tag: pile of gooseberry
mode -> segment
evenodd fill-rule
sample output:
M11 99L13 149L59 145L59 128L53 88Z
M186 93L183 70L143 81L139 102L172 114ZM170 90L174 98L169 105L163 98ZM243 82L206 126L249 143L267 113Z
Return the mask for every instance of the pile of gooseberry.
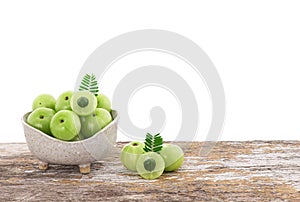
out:
M63 93L56 99L51 95L47 94L41 94L35 98L32 104L32 110L27 119L27 123L31 126L39 130L48 135L64 141L77 141L89 138L109 124L112 120L111 111L111 102L105 95L101 94L94 95L94 94L88 91L79 91L75 92L71 91L67 91Z
M157 152L151 151L145 151L145 143L137 141L129 143L123 147L122 151L120 156L122 164L129 170L137 172L142 178L151 180L160 177L164 171L169 172L174 171L181 167L183 163L184 159L184 154L182 149L178 145L172 144L163 144L161 150Z

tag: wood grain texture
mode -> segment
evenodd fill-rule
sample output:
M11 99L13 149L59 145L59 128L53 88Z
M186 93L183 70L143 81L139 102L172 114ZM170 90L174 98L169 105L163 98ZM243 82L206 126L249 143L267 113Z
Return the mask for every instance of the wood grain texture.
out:
M300 201L300 141L253 141L249 142L218 142L214 148L207 157L199 157L199 151L203 143L199 142L189 143L189 147L185 148L185 161L181 169L176 172L165 173L157 180L144 180L136 173L126 170L120 163L119 156L122 146L126 143L118 143L111 156L104 161L94 163L91 168L91 173L86 175L80 174L77 166L49 165L49 170L43 171L38 170L38 161L28 150L26 144L0 144L0 201L121 201ZM188 144L180 142L175 144L182 145Z

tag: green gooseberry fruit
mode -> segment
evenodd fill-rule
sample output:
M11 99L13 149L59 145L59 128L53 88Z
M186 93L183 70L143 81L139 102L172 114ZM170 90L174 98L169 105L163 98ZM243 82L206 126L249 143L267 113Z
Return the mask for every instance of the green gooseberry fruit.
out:
M42 94L38 96L37 96L34 100L32 104L32 110L34 110L40 107L44 107L49 108L54 110L55 108L56 101L54 97L52 95L46 94Z
M33 127L49 135L51 135L50 124L52 118L55 114L55 112L53 109L42 107L40 107L31 112L27 119L27 123Z
M95 110L97 106L97 99L95 95L88 91L77 91L79 92L74 92L74 93L71 99L71 107L74 112L80 116L87 116L93 113Z
M80 120L77 114L72 111L68 110L61 110L54 115L50 123L50 129L54 137L58 138L57 139L69 141L76 137L79 134L81 126Z
M103 108L110 112L111 110L111 102L108 97L103 94L99 94L96 96L97 100L97 108Z
M128 169L132 171L136 171L136 163L140 156L142 154L145 152L143 148L145 147L144 143L136 141L129 143L123 147L122 151L121 152L121 156L120 156L122 164Z
M57 111L64 110L71 110L70 101L73 95L73 91L67 91L60 94L60 95L57 99L55 106L55 110Z
M180 168L183 163L184 159L184 155L183 151L178 145L170 144L164 144L162 149L160 152L160 154L164 160L165 164L165 171L173 171L178 169L179 168Z
M148 152L143 154L139 157L139 158L136 164L136 168L139 175L145 179L149 179L150 180L155 179L162 175L163 172L165 167L165 163L163 159L160 155L155 152Z
M91 115L85 116L80 116L81 124L81 132L80 130L81 137L88 138L92 136L106 126L112 121L112 117L110 113L106 110L101 108L97 108Z

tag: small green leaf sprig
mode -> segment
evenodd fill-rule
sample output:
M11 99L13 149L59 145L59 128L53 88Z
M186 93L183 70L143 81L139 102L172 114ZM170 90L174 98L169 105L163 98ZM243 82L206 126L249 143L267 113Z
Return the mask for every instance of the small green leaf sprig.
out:
M161 151L163 143L163 139L160 135L160 133L159 133L155 135L154 136L149 133L147 133L146 136L145 140L144 144L145 142L145 147L143 148L145 152L155 152L159 153L159 151Z
M89 75L91 74L86 74L83 78L81 82L81 84L79 88L79 91L85 91L85 90L90 92L94 94L96 96L97 96L99 91L98 86L98 82L96 76L93 74Z

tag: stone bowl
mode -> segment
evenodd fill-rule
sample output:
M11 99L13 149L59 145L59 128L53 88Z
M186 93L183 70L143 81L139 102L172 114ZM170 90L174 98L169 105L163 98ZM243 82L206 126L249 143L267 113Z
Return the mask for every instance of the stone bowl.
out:
M28 116L31 112L26 113L22 118L22 123L27 144L29 149L34 156L40 160L39 165L39 169L44 170L48 169L48 164L76 165L78 165L81 173L89 173L91 163L97 161L102 160L110 154L116 142L117 136L117 125L119 117L117 111L112 110L111 115L112 113L113 120L111 123L91 137L85 140L69 142L60 140L50 136L31 126L26 122Z

